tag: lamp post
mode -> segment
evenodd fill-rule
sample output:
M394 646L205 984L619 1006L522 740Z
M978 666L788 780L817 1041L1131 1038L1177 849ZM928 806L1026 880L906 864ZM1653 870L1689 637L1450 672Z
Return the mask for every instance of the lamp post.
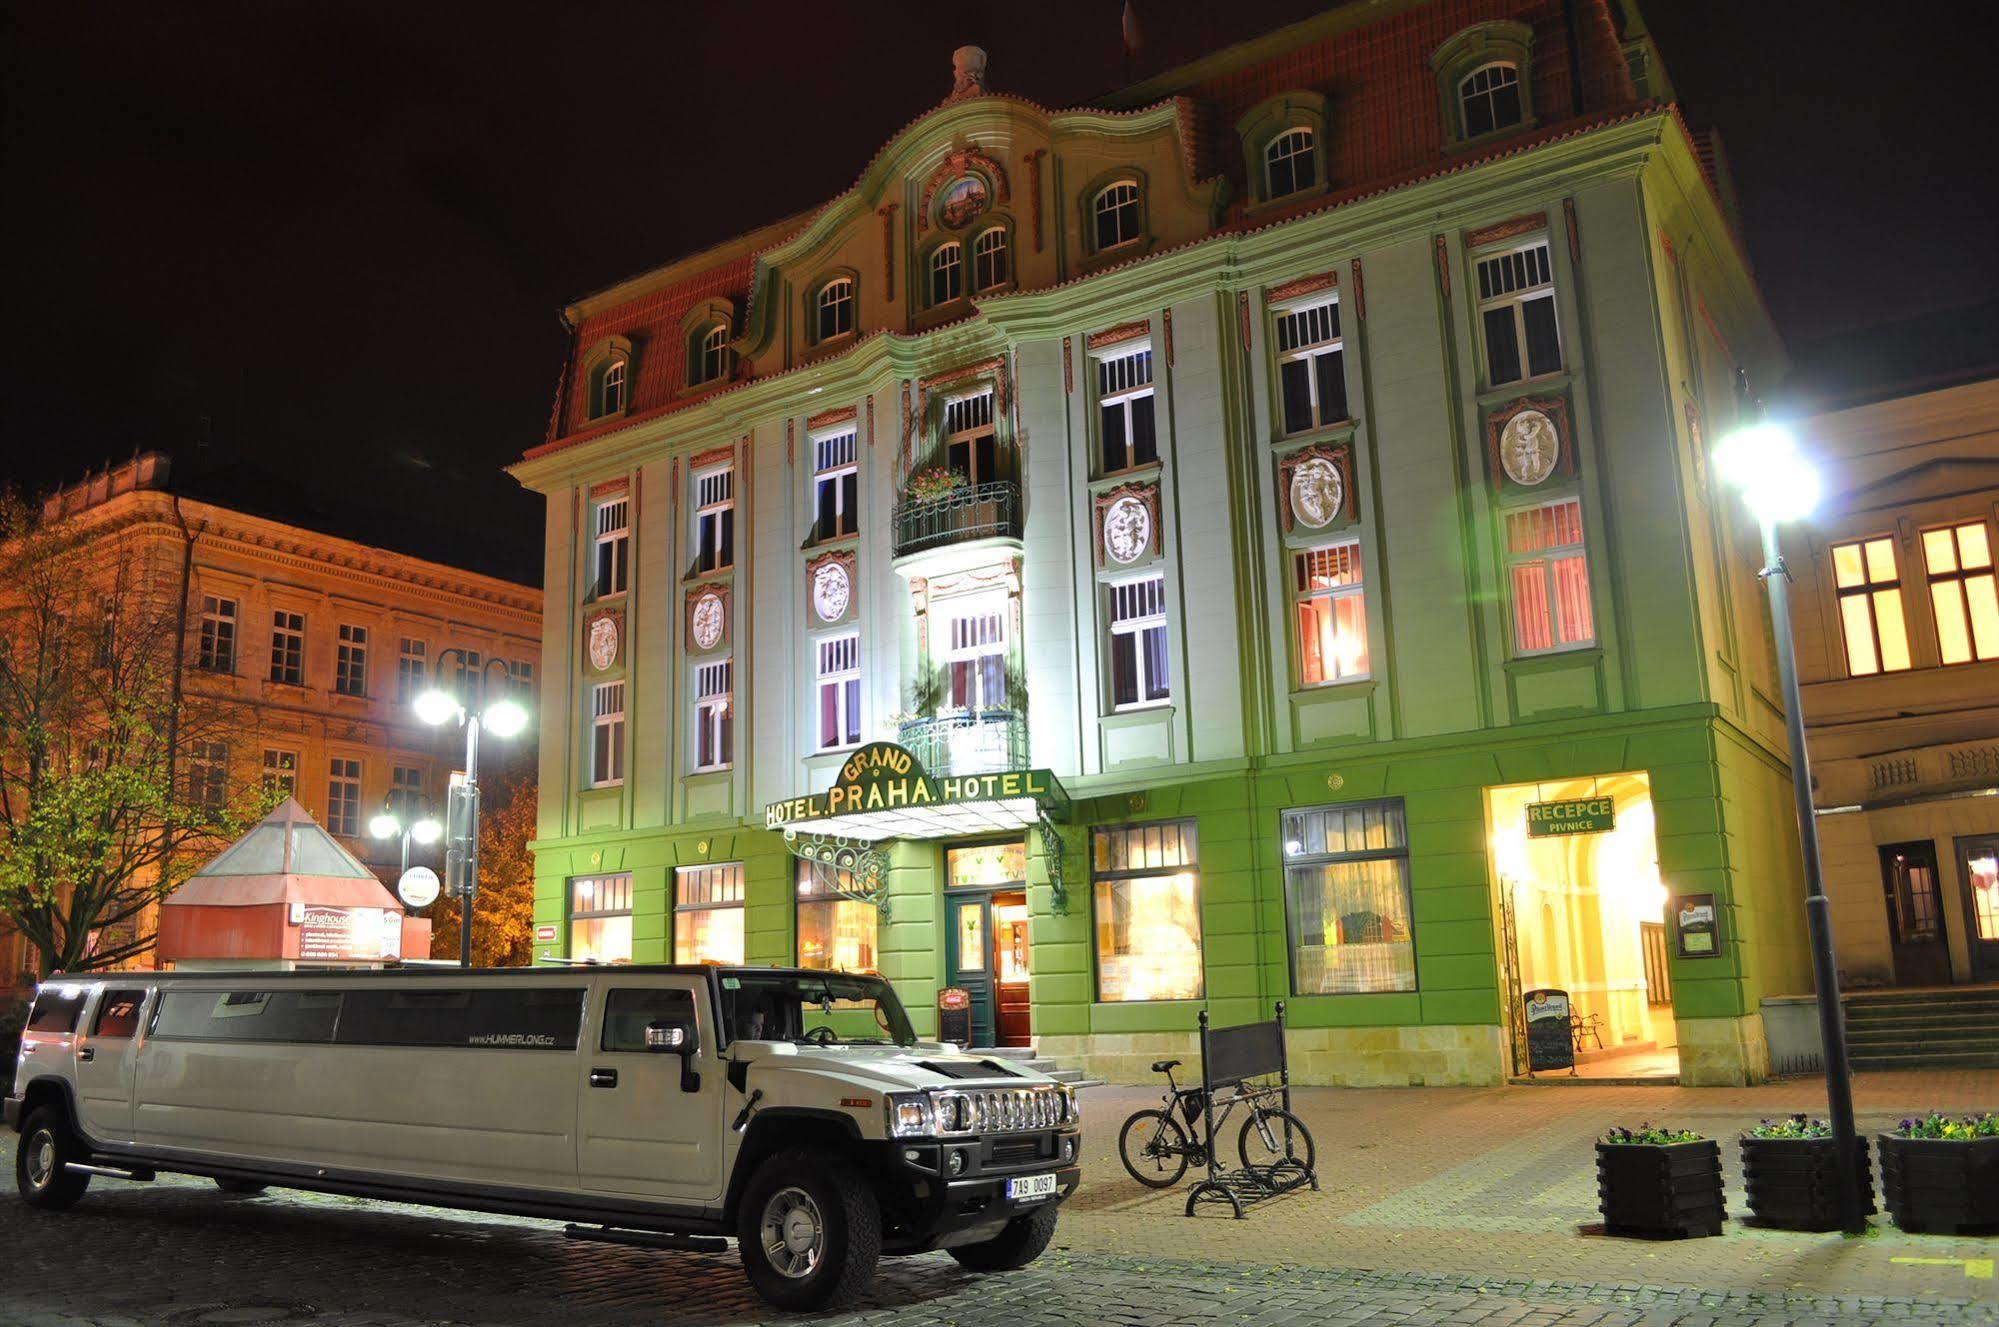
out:
M1786 428L1763 418L1760 404L1743 412L1748 422L1721 440L1713 454L1715 473L1740 492L1759 525L1763 565L1758 574L1767 588L1788 741L1796 816L1806 888L1806 909L1822 1044L1829 1119L1835 1139L1843 1229L1849 1233L1864 1233L1849 1063L1828 901L1824 890L1803 713L1788 605L1790 574L1779 544L1778 525L1804 517L1817 504L1820 480ZM1738 370L1738 398L1747 407L1746 377Z
M424 794L410 794L399 789L385 799L383 809L370 819L369 828L372 837L384 840L400 836L401 842L400 871L405 874L410 870L411 842L427 847L436 842L443 832L443 827L434 815L431 799Z
M460 901L460 965L470 968L473 901L477 891L477 844L479 824L479 792L477 780L478 737L482 728L503 740L524 730L529 718L526 707L510 695L512 681L504 661L493 657L475 665L468 650L454 647L439 653L431 686L414 699L417 718L436 727L455 721L464 725L466 740L464 777L450 788L446 818L446 890ZM450 685L446 683L447 662L455 658ZM498 688L490 689L495 668L499 670Z

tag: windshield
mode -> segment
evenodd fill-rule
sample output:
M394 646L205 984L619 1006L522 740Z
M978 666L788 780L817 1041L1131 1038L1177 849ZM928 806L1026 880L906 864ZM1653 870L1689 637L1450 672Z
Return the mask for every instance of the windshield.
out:
M893 988L882 978L838 973L731 971L720 976L722 1011L729 1039L790 1041L799 1044L878 1044L913 1045L917 1039Z

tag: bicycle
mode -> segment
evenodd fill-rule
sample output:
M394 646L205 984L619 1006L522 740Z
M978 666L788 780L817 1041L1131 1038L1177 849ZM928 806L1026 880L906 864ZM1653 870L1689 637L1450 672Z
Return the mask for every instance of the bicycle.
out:
M1119 1139L1120 1158L1128 1172L1143 1186L1165 1189L1180 1181L1190 1164L1208 1165L1211 1139L1198 1136L1209 1109L1203 1087L1178 1088L1172 1073L1181 1060L1156 1061L1151 1068L1168 1079L1163 1108L1137 1111L1124 1122ZM1214 1098L1220 1111L1212 1126L1217 1134L1238 1105L1246 1105L1249 1112L1237 1136L1237 1153L1244 1169L1267 1171L1277 1167L1296 1167L1306 1174L1314 1174L1315 1144L1307 1127L1291 1111L1263 1103L1282 1089L1274 1086L1250 1087L1238 1084L1234 1093ZM1173 1116L1176 1108L1187 1120L1186 1128Z

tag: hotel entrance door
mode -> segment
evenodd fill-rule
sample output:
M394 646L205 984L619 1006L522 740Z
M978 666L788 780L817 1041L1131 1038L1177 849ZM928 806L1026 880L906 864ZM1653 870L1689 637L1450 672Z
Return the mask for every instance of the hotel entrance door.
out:
M975 1046L1026 1046L1032 1043L1029 983L1028 911L1025 888L1025 847L1019 842L967 846L947 850L945 966L948 983L966 990L970 997L972 1041Z

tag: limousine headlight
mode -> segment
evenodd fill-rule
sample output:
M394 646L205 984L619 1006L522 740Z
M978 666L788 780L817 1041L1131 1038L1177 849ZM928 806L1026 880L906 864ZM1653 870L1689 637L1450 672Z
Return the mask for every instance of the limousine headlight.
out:
M893 1137L915 1137L933 1135L936 1130L936 1105L928 1093L890 1093L886 1098L889 1131Z

